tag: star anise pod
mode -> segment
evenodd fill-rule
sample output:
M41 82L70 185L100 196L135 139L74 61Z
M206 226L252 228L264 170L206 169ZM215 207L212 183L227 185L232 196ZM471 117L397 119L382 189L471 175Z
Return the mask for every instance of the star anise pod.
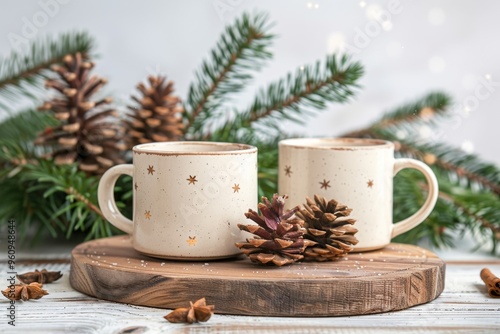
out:
M29 272L17 275L18 280L26 284L31 284L29 283L35 282L44 284L47 283L51 283L57 280L62 277L62 275L60 271L47 271L45 268L40 271L36 269L35 270L34 272Z
M11 300L21 300L26 301L32 299L39 299L48 294L46 290L42 289L42 284L35 282L28 284L17 284L8 287L4 290L2 290L2 294L7 298Z
M202 298L193 303L190 301L190 308L178 308L173 311L165 316L164 317L166 320L172 323L185 323L204 322L208 321L213 313L214 309L214 305L206 305L206 298Z

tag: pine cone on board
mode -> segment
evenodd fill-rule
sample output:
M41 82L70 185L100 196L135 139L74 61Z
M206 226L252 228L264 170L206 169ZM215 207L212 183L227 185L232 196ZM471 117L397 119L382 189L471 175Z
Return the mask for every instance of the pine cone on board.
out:
M303 253L307 246L314 244L314 242L303 238L304 230L302 226L304 222L295 215L299 208L299 206L284 212L284 206L287 195L279 196L275 194L270 202L266 197L262 197L262 202L258 205L261 215L251 209L244 215L248 218L254 221L258 225L246 225L238 224L238 228L256 235L253 239L247 239L246 242L237 243L236 246L254 262L264 264L273 264L279 266L290 264L304 258Z
M348 217L352 210L346 206L340 204L334 200L327 201L325 197L315 195L313 200L308 197L303 209L297 212L297 216L304 220L304 226L306 230L304 238L314 241L315 244L307 248L304 255L309 260L322 261L333 260L348 253L353 250L353 246L359 242L354 235L358 230L352 226L356 220Z

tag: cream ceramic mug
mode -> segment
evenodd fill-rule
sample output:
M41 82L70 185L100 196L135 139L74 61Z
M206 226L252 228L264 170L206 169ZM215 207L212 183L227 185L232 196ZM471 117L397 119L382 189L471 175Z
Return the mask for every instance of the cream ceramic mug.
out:
M358 221L354 224L358 230L356 236L360 242L355 246L355 251L367 251L381 248L390 243L391 239L417 226L430 214L436 203L438 194L438 183L432 170L422 162L412 159L394 159L394 144L388 141L369 139L329 138L298 138L285 140L279 142L279 193L289 195L287 202L294 206L305 202L306 195L312 198L315 194L324 196L328 199L335 199L353 209L351 216ZM393 176L403 168L415 168L425 175L429 190L425 203L416 213L400 222L393 224L392 218L393 210Z
M133 247L139 252L150 256L171 259L194 260L206 260L236 256L240 251L233 245L244 238L236 224L241 222L245 212L250 208L257 209L257 148L248 145L228 143L202 142L159 142L138 145L133 148L133 164L118 165L108 170L101 178L98 189L99 204L104 216L116 227L132 235ZM114 189L116 180L123 174L133 176L133 222L119 212L114 199Z

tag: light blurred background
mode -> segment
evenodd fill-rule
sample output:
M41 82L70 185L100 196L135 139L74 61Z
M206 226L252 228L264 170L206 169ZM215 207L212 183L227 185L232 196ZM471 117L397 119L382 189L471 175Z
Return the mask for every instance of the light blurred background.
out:
M324 58L327 53L345 50L354 51L354 58L362 62L367 70L361 82L363 86L353 102L345 105L331 105L327 110L308 120L305 127L294 125L287 127L292 131L312 135L334 136L367 125L384 111L420 97L431 90L440 90L450 93L454 99L453 116L442 123L442 131L431 131L424 127L416 135L452 143L468 152L478 153L484 160L499 164L500 86L500 43L498 37L500 30L500 2L492 0L471 1L435 0L416 1L378 0L347 1L307 0L203 0L190 1L132 0L2 0L0 7L0 54L6 56L15 46L12 40L13 36L22 34L26 21L33 22L42 10L50 13L49 19L38 26L32 38L73 30L87 30L96 38L98 59L95 72L109 79L107 90L121 103L126 103L136 84L152 73L163 73L174 81L178 95L185 99L194 72L214 45L224 27L243 12L256 10L268 12L274 24L273 32L278 36L274 44L274 58L257 76L253 84L232 103L244 107L258 88L305 64Z

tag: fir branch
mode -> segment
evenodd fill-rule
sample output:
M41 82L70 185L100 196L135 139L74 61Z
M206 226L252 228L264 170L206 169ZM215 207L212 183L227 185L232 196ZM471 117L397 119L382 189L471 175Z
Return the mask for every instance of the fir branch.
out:
M445 170L452 172L460 178L465 179L469 182L475 183L494 192L496 195L500 195L500 170L494 165L483 162L476 156L472 154L465 154L462 150L454 148L444 144L434 143L436 144L416 145L412 146L407 143L401 145L399 151L404 154L411 154L430 164L434 164Z
M247 126L256 121L272 116L279 118L283 117L301 122L299 119L294 119L290 113L294 113L298 116L313 109L322 110L326 108L328 102L337 102L342 103L346 102L354 95L355 89L359 87L357 82L364 72L361 64L357 62L350 63L349 57L345 55L339 57L332 55L327 58L324 66L319 61L315 64L302 67L296 70L295 75L289 74L285 78L269 85L266 89L262 89L248 110L242 114L246 120L243 124Z
M88 197L93 196L95 201L98 181L97 177L88 176L82 172L80 172L75 164L71 165L57 165L51 160L40 160L37 164L27 165L23 176L32 181L37 181L37 186L44 190L43 197L47 199L55 199L59 198L57 210L52 209L50 212L50 219L56 219L62 222L61 230L65 232L67 238L69 238L74 230L86 230L86 226L94 224L104 224L105 222L100 215L93 214L82 216L82 212L89 209L96 214L101 210L92 210L96 205L89 205L90 201ZM59 197L60 193L67 194L63 198ZM29 191L37 190L38 188L27 189ZM99 237L99 235L95 235L92 237Z
M52 196L44 196L47 191L47 184L38 182L38 179L31 176L29 172L33 169L38 167L38 163L33 165L29 163L14 168L22 170L17 173L7 173L0 177L0 197L9 199L0 208L0 224L10 218L15 218L18 223L19 239L24 240L28 234L33 232L39 236L49 233L53 238L57 237L60 232L64 230L64 223L62 217L53 217L53 212L59 210L64 199L58 188L51 188Z
M428 239L435 247L448 246L453 246L454 238L450 232L457 231L464 227L463 223L464 219L463 215L458 214L460 211L453 202L448 200L445 193L441 191L433 211L425 220L424 222L394 239L395 242L411 243L415 244L423 239ZM417 211L423 204L425 200L427 188L424 177L418 171L410 169L404 169L395 176L394 183L394 194L393 219L395 223L408 217Z
M52 222L50 222L50 213L46 215L46 210L49 205L42 196L42 191L34 192L26 192L27 186L31 186L32 184L23 180L22 173L18 173L10 177L0 177L0 198L6 199L0 206L0 225L5 224L8 219L16 219L17 223L17 229L18 233L17 238L21 241L26 239L28 231L35 229L35 233L42 231L45 233L50 233L52 237L56 237L58 233L54 230ZM38 223L40 222L49 222L47 225Z
M445 188L446 191L441 190L437 193L439 198L455 206L458 210L458 214L463 214L479 224L480 228L484 228L490 230L496 239L500 241L500 225L498 226L493 222L488 220L484 214L486 210L490 212L492 208L497 216L492 218L493 220L500 222L499 210L493 208L500 206L500 199L495 197L493 194L484 192L479 193L468 190L464 190L460 185L456 184L452 186L443 184L444 182L449 183L448 181L443 181L443 177L441 177L441 188ZM419 188L424 192L428 192L429 186L421 180L418 183ZM470 201L472 195L474 201ZM482 210L482 214L477 214ZM449 189L454 187L454 190Z
M50 66L61 62L63 57L68 54L75 54L79 51L85 57L89 57L94 45L93 39L86 32L73 32L62 34L54 38L50 36L33 42L25 53L13 52L7 57L0 58L0 97L14 101L19 94L33 97L32 88L39 88L43 79L47 78Z
M397 154L422 160L432 167L438 179L440 190L438 200L432 213L422 224L395 239L404 242L416 242L426 237L436 246L453 245L453 237L449 231L469 231L483 237L490 236L495 252L500 236L500 171L496 166L481 161L477 156L465 153L461 150L439 143L427 143L412 136L416 127L425 124L436 125L441 116L445 116L451 102L449 97L441 93L431 93L423 98L384 114L382 118L365 128L345 134L346 137L365 137L394 141ZM397 221L407 217L413 213L423 204L427 187L422 175L416 171L404 170L396 175L394 191L394 220ZM477 245L482 245L479 239Z
M334 55L327 57L325 65L322 65L319 61L313 66L308 65L300 68L295 72L295 76L288 74L286 78L270 84L267 89L261 90L244 117L248 119L248 124L263 118L269 117L272 113L278 117L283 116L290 119L291 115L287 112L293 111L298 115L306 111L307 107L322 110L326 108L326 102L338 102L343 103L349 100L354 94L354 89L358 87L357 81L363 73L363 68L359 62L349 63L349 57L345 55L339 58Z
M379 122L373 124L378 127L385 127L404 122L412 122L418 120L428 120L432 119L436 116L442 115L447 112L448 108L452 103L450 96L442 92L432 92L421 98L420 98L411 103L401 106L392 111L385 113Z
M98 206L92 203L91 203L90 199L86 197L80 193L74 188L70 187L65 189L65 192L69 195L73 196L76 200L84 204L90 211L94 212L100 216L101 218L105 220L105 218L102 212Z
M30 108L18 112L14 115L2 120L0 123L0 140L14 140L18 143L25 143L30 142L35 138L37 133L43 130L48 126L52 126L57 124L57 121L50 115L44 114Z
M483 162L476 156L472 154L467 154L463 151L441 143L428 143L420 144L400 139L391 132L374 129L368 129L364 134L365 137L394 141L396 143L395 148L399 154L421 160L430 165L434 165L452 173L469 185L473 184L477 184L484 188L488 189L500 196L500 171L495 165Z
M498 198L493 200L497 203L492 203L490 194L486 193L480 194L475 193L467 196L455 196L455 198L441 191L440 190L439 197L452 203L460 210L458 212L467 216L471 221L479 223L479 229L486 229L490 231L493 239L495 239L493 253L496 247L496 242L500 241L500 226L491 221L487 217L489 213L497 216L492 219L496 219L497 222L500 222L500 217L498 217L500 204ZM476 205L471 205L471 201L463 201L463 198L471 196L472 195L474 196L473 203L481 204L479 210Z
M97 195L98 177L93 176L89 177L85 173L78 171L77 165L56 165L53 160L45 160L41 159L33 163L27 163L21 167L22 171L12 176L7 175L0 178L0 194L9 198L8 204L0 208L0 221L5 221L9 218L15 218L22 224L18 227L26 234L29 226L35 226L37 235L42 235L48 232L54 237L64 234L68 239L76 232L85 232L88 239L103 237L118 233L104 218L101 211L97 205ZM127 180L127 191L123 189L123 181L119 180L116 193L117 205L122 208L131 208L131 198L129 194L132 190L131 181ZM130 210L126 210L126 215L130 216Z
M431 221L435 226L439 226L438 233L442 233L450 221L454 223L453 230L470 231L479 231L484 238L488 234L493 242L492 253L495 253L497 245L500 240L500 197L488 191L480 191L464 188L458 179L451 180L447 178L447 175L443 175L443 171L434 169L440 183L439 200L449 206L455 217L449 220L446 224L440 216L440 220L433 220L431 215ZM421 175L414 178L415 183L424 193L428 193L428 186ZM478 247L482 246L479 241ZM404 201L408 200L407 196Z
M0 124L0 166L3 170L0 173L0 178L5 174L17 172L21 170L9 170L8 166L17 166L25 164L33 160L37 156L44 153L43 148L33 146L33 140L37 133L41 132L47 127L53 126L58 123L52 116L41 113L31 109L27 109L3 120Z
M249 108L245 111L237 114L233 120L229 121L223 126L207 137L211 138L226 138L234 140L242 136L251 136L255 129L251 126L263 127L269 129L272 133L279 129L279 124L284 120L289 120L300 123L304 121L304 116L327 107L327 102L334 102L343 103L350 100L359 86L358 81L364 72L361 64L357 62L351 62L349 57L345 55L341 56L328 56L324 64L318 61L315 65L304 66L296 70L295 74L290 73L284 78L272 83L265 89L261 89L259 93Z
M430 165L434 165L452 173L465 182L477 184L492 191L500 196L500 171L496 166L484 162L474 155L465 153L461 150L439 143L420 143L410 136L413 129L422 122L427 122L432 119L431 115L444 115L452 100L445 94L437 92L431 93L419 100L403 106L385 114L381 119L364 129L347 133L342 137L367 137L387 140L396 142L396 151L402 155L412 157L423 161ZM409 140L402 139L398 133L400 129ZM426 117L422 117L422 111L428 110L423 113Z
M411 123L415 124L421 122L431 123L441 116L445 115L452 103L450 96L442 92L431 92L425 96L410 103L401 106L384 114L380 119L376 121L366 128L346 133L341 136L346 137L355 137L359 138L364 137L372 137L374 130L379 130Z
M438 203L430 217L425 222L430 227L425 234L437 246L443 244L452 245L451 237L444 234L444 229L466 231L489 230L493 244L492 252L496 251L497 244L500 239L500 198L498 193L499 189L500 171L493 165L482 162L479 158L444 144L435 143L431 144L419 144L407 141L398 141L388 133L383 134L379 132L374 138L396 141L397 152L402 155L422 160L432 167L437 177L440 188ZM423 199L416 203L412 199L415 195L408 196L409 192L397 192L400 184L395 181L395 213L407 206L411 206L410 210L405 210L405 214L400 214L399 217L407 216L418 208L423 203ZM420 175L413 179L414 186L425 192L427 186ZM418 233L425 230L427 226L423 225L401 240L407 242Z
M500 195L500 171L495 165L483 162L480 158L472 154L467 154L463 151L441 143L431 143L420 144L404 140L399 140L388 133L378 132L378 138L397 141L397 150L400 154L418 159L423 161L430 165L434 165L453 174L464 182L469 186L476 184L491 191L497 195Z
M212 59L204 60L200 68L195 74L196 80L190 85L185 113L186 123L186 132L193 134L199 131L205 120L210 118L212 109L221 106L229 93L237 93L244 88L252 77L251 72L259 70L265 61L272 56L268 49L274 36L268 33L269 25L267 15L263 14L250 15L246 13L241 18L236 20L233 25L226 27L225 32L221 37L216 46L210 53Z

